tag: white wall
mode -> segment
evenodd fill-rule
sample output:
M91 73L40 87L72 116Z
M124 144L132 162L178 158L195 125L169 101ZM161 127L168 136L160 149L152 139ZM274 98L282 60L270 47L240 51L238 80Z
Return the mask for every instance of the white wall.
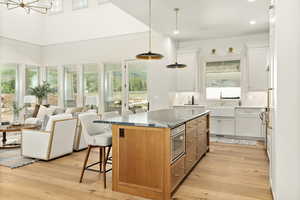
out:
M148 26L147 26L128 14L123 11L114 5L110 3L98 5L96 0L89 0L89 8L87 8L76 10L72 10L72 0L64 0L64 9L63 13L61 13L50 15L44 18L43 39L43 45L47 45L52 44L86 40L105 37L110 37L114 36L140 32L144 32L148 30Z
M43 16L40 14L32 12L33 13L27 14L26 14L24 10L21 8L16 9L8 11L6 7L2 5L0 5L0 36L21 41L28 42L34 44L41 44L42 42L42 38Z
M295 19L300 19L299 7L300 9L300 1L298 0L283 1L277 0L275 8L276 12L275 33L275 77L274 81L275 106L275 124L273 137L274 143L274 160L273 167L275 171L275 176L272 178L273 182L273 189L275 196L275 200L300 200L300 126L299 120L300 112L300 59L300 21Z
M148 33L140 33L136 34L133 34L122 36L107 38L103 38L77 42L54 45L49 45L42 48L43 56L42 60L44 64L53 66L66 64L89 63L103 63L108 62L121 63L125 60L135 59L135 56L140 53L148 51ZM169 97L168 95L170 91L174 91L175 79L175 72L164 67L173 60L174 52L174 46L171 39L154 33L153 40L153 52L161 53L166 57L160 61L151 61L151 67L149 67L148 75L149 79L149 91L150 105L152 109L165 108L169 106Z
M6 7L2 5L0 7L0 36L8 38L31 43L41 45L45 45L54 44L77 41L106 37L129 34L133 33L144 32L148 30L148 26L147 26L133 17L123 11L111 3L99 4L98 5L97 0L89 0L89 7L84 9L72 10L72 0L63 0L63 12L54 14L43 15L33 11L29 14L25 13L24 9L20 8L8 11Z
M36 64L40 64L42 63L41 58L41 46L37 45L10 39L5 38L0 36L0 62L13 63L17 63Z

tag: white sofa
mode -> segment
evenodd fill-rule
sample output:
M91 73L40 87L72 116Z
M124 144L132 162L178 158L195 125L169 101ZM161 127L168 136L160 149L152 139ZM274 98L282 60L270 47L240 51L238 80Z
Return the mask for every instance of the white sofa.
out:
M46 127L43 131L39 130L35 130L23 129L22 132L22 146L21 151L23 156L45 160L50 160L73 152L73 148L74 138L76 130L77 119L74 119L71 114L59 114L61 115L50 116L49 120Z

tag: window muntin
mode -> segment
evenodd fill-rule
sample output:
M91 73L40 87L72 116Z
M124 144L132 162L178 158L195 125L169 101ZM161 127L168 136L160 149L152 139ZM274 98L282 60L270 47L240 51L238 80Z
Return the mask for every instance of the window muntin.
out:
M209 99L239 99L241 95L241 89L240 85L241 79L240 64L240 60L231 60L233 61L212 62L208 62L206 65L206 98Z

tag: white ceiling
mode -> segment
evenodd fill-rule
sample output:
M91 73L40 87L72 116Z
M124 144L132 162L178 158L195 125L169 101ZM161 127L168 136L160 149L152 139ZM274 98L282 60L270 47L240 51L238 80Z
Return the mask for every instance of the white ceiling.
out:
M153 29L164 34L174 37L173 32L175 25L175 12L172 10L177 7L180 8L179 18L180 30L180 34L176 37L181 40L188 40L203 39L225 37L245 35L267 32L268 30L268 0L257 0L254 2L248 2L248 0L152 0L153 16ZM130 0L126 1L122 0L112 0L113 3L128 13L145 23L148 24L148 0ZM250 20L255 20L257 23L253 25L248 24Z

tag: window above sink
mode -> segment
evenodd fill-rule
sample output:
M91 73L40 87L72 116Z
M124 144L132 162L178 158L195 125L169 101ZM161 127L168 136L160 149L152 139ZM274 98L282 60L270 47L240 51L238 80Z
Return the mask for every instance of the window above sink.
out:
M235 99L240 99L241 95L241 79L240 60L232 60L228 61L222 61L206 62L206 71L205 75L206 83L206 99L209 100Z

